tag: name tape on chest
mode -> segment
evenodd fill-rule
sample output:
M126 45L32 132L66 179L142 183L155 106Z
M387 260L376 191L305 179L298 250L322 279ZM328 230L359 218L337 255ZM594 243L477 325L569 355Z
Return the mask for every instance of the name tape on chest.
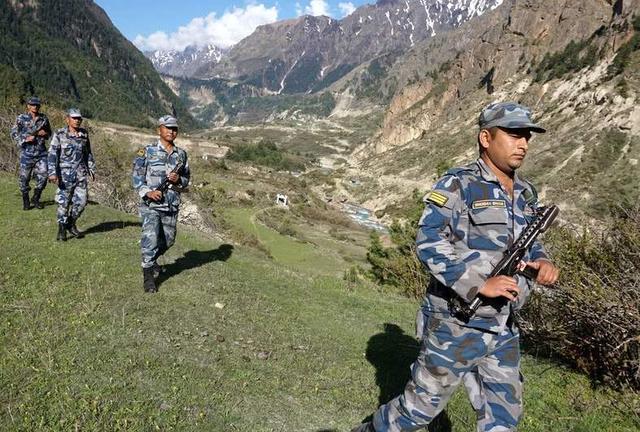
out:
M443 194L442 194L438 192L430 192L426 197L426 201L431 202L440 207L444 206L447 202L449 198Z
M506 202L503 200L477 200L479 201L474 201L472 204L472 209L495 208L506 208Z

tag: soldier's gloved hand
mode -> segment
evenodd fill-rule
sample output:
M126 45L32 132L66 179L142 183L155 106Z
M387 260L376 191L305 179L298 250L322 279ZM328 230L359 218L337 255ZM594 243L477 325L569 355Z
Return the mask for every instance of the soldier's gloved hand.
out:
M58 183L58 177L54 175L53 176L49 176L48 178L49 182L53 183L57 185Z
M162 198L162 193L161 191L153 190L155 191L150 191L146 193L146 197L153 201L160 201Z
M172 183L177 183L179 179L179 175L178 174L174 172L170 172L167 176L167 179Z
M493 298L502 296L514 302L520 290L515 279L508 276L500 275L502 276L497 276L487 279L485 283L478 292L488 298Z
M558 280L559 274L559 269L549 261L545 259L540 259L526 264L539 271L536 280L536 282L543 285L552 285Z
M47 136L47 131L43 129L40 129L37 133L38 136Z

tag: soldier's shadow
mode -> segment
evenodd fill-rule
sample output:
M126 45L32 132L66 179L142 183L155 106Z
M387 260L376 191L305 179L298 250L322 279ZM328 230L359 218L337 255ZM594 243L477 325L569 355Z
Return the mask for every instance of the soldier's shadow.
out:
M163 282L172 277L177 275L183 271L198 267L216 261L225 261L232 255L234 247L229 244L221 244L218 248L206 251L199 251L195 250L187 251L182 257L178 258L175 262L165 266L163 271L159 276L156 282L157 286L160 286Z
M123 221L109 221L107 222L102 222L87 229L82 232L87 235L112 231L118 229L123 229L132 226L141 227L141 222Z
M41 200L40 203L45 207L56 205L58 204L53 200Z
M414 337L406 334L398 325L390 323L384 323L384 332L373 335L367 343L366 358L376 368L376 383L380 390L378 401L381 405L402 394L408 381L411 377L411 365L417 359L420 349L420 345ZM432 422L426 429L431 432L451 432L453 426L444 410ZM371 416L364 420L369 422Z

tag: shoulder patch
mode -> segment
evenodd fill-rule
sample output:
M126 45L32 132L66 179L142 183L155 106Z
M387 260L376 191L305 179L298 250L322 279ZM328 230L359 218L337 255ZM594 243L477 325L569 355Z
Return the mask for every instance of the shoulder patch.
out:
M444 206L447 202L449 198L446 196L438 192L433 191L426 195L425 200L433 203L440 207Z
M145 150L146 149L142 148L137 151L137 156L142 157L145 155Z

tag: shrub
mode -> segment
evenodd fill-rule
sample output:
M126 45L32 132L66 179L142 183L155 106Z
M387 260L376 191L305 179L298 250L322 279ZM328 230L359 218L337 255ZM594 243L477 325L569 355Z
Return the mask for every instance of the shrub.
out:
M394 246L388 247L383 246L379 234L375 231L371 233L371 241L367 254L367 259L371 266L371 274L373 279L380 284L394 286L410 298L418 298L423 295L427 279L427 275L422 264L416 256L415 241L417 224L423 209L422 194L414 190L412 199L413 205L407 212L407 218L405 222L394 221L389 230L390 239Z
M283 151L272 141L267 140L256 144L249 143L247 144L240 144L234 147L228 155L227 158L234 161L250 162L278 170L288 171L299 170L304 170L304 163Z
M590 375L595 382L621 387L640 388L640 298L640 207L636 206L633 210L619 211L600 232L591 232L585 229L578 233L568 227L561 227L550 232L546 240L549 251L561 271L561 279L555 287L534 292L531 300L523 312L523 332L525 339L539 347L543 347Z
M579 42L570 41L568 45L561 51L553 54L547 53L535 69L535 76L534 81L538 82L542 81L546 81L564 76L565 74L578 71L586 67L592 67L599 59L597 46L591 44L591 39L587 39Z

